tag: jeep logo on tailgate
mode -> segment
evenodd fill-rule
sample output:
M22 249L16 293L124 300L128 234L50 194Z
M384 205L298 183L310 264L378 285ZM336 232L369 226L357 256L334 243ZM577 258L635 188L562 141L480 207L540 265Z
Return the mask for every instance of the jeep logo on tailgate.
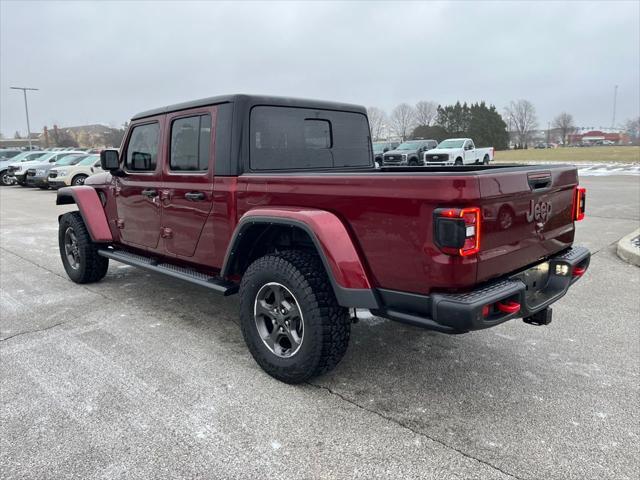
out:
M532 222L534 220L537 222L545 223L550 215L552 210L551 202L548 201L536 202L532 199L529 206L529 210L526 214L526 218L528 222Z

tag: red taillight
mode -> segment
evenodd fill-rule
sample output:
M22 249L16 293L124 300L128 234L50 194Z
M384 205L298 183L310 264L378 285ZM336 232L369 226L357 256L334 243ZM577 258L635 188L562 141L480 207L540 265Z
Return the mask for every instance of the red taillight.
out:
M463 220L465 225L465 230L466 236L464 246L459 251L460 256L468 256L477 253L480 248L481 222L480 217L480 209L476 207L466 208L461 210L460 216Z
M481 218L480 208L474 207L468 208L442 208L434 210L435 222L434 239L437 246L444 252L450 255L468 256L476 253L480 250Z
M574 214L573 216L575 221L581 221L585 216L586 188L582 187L576 187L575 191L574 202Z

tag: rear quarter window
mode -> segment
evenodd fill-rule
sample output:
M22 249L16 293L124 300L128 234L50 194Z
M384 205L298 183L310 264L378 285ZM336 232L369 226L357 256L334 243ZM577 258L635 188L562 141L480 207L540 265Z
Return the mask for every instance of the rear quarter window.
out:
M268 170L329 169L339 167L364 167L373 165L368 124L365 116L359 113L285 107L257 106L252 109L250 124L250 166L252 170Z

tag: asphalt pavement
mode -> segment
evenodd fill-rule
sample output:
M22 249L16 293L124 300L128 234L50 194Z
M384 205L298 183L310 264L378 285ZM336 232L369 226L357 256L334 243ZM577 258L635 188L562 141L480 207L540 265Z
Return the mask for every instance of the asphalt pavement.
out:
M220 298L199 288L112 262L105 280L83 287L67 280L57 248L57 216L74 206L55 207L55 192L15 187L0 188L0 473L2 479L327 478L516 479L636 479L640 477L640 268L625 263L615 254L616 242L640 224L640 183L637 176L591 176L580 181L588 188L587 218L577 226L577 241L594 252L590 270L554 308L554 321L549 327L534 327L515 320L492 329L451 337L376 318L365 319L353 326L351 344L343 362L332 373L301 386L284 385L263 373L245 348L237 322L238 300Z

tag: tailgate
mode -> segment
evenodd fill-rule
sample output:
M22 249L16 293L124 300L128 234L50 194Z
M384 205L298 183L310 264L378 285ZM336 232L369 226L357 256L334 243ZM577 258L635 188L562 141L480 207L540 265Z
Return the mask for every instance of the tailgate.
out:
M521 269L568 247L573 243L574 235L573 207L574 189L578 183L577 170L570 166L546 166L538 168L497 171L490 171L478 175L482 204L483 217L481 247L478 257L477 282L482 282Z

